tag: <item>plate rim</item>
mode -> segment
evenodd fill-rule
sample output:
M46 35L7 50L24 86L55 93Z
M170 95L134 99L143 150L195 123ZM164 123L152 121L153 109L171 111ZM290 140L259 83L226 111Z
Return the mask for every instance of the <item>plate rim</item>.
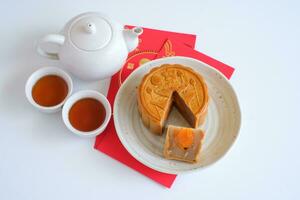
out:
M153 60L146 63L140 66L129 75L121 85L119 88L114 100L113 111L113 120L117 135L122 144L127 151L132 156L138 161L150 168L163 173L174 174L179 174L188 173L200 170L208 167L213 165L222 159L227 154L234 144L239 136L241 127L242 119L241 108L240 106L238 97L233 87L230 82L225 75L213 67L199 60L193 58L182 56L173 56L169 57L166 57ZM146 65L151 65L156 63L157 62L162 62L170 60L170 62L174 61L175 60L176 61L177 59L184 60L189 60L195 62L197 62L207 67L208 67L223 78L228 85L232 91L233 96L236 100L236 104L237 108L236 112L239 116L238 120L239 119L237 127L236 136L233 140L228 149L226 149L222 155L215 161L207 165L187 170L180 171L172 169L173 170L168 171L157 168L150 165L142 159L141 159L131 151L130 147L125 140L122 135L122 131L120 127L116 125L116 120L118 120L116 114L115 115L116 107L117 105L116 100L120 99L120 95L122 90L129 82L129 77L134 75L134 74L138 73L138 70Z

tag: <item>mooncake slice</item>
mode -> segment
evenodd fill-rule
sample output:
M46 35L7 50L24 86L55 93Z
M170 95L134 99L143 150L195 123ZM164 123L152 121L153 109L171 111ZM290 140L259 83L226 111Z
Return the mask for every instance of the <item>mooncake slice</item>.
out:
M191 163L195 163L198 162L199 158L199 154L201 149L202 143L204 137L204 133L202 130L198 129L188 128L169 125L167 129L167 131L164 148L164 154L165 158L173 160L177 160Z

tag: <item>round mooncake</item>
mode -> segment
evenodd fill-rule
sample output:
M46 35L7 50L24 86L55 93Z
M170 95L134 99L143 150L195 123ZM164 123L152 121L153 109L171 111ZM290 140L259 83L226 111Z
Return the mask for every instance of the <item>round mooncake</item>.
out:
M163 133L164 125L173 104L177 107L179 111L192 127L196 128L204 122L207 112L209 98L207 86L202 76L189 67L177 64L165 64L158 67L154 68L147 74L143 78L138 88L137 96L138 108L144 125L149 128L151 132L159 135Z

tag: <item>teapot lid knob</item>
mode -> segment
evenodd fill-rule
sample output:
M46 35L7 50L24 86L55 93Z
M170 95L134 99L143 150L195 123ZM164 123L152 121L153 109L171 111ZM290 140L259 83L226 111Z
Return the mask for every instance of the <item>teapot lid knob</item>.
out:
M96 27L94 23L90 22L88 22L85 26L85 28L86 32L92 34L96 33Z
M78 48L85 51L93 51L98 50L106 46L110 41L112 37L112 30L111 26L108 21L100 16L90 15L84 15L74 21L73 22L70 27L69 32L71 42Z

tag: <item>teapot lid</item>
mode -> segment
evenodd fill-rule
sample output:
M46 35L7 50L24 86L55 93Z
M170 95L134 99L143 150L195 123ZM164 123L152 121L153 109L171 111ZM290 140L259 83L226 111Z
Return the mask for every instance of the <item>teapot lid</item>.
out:
M69 36L72 43L78 48L82 50L89 51L99 50L100 49L106 46L110 41L112 37L112 28L109 22L104 18L99 15L82 15L81 17L76 19L71 25L69 31Z

